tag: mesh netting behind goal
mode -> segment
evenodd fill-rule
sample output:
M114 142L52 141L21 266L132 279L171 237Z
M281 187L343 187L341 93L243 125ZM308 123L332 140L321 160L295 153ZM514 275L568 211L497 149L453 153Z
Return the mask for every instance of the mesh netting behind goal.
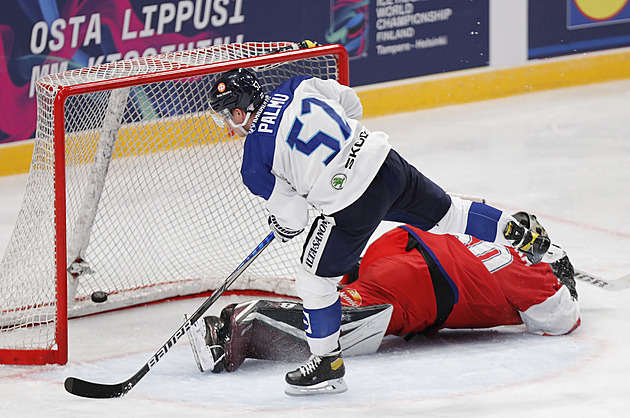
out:
M252 67L267 92L294 75L310 75L347 83L347 57L342 47L328 46L277 53L278 49L294 44L279 42L234 44L125 61L47 76L37 81L38 119L36 140L25 196L16 226L0 266L0 363L66 362L66 313L71 317L216 289L268 232L264 203L243 186L240 173L243 140L214 125L209 114L208 93L218 74L231 68ZM293 278L304 238L270 246L234 285L234 289L258 290L287 295L294 295ZM109 294L105 303L94 303L90 296L97 290Z

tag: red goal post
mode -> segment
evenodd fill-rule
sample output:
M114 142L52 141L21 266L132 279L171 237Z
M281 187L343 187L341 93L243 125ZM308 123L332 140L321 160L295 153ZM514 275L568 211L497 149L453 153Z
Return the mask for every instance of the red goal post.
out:
M264 202L247 191L239 177L242 141L212 123L207 95L217 75L232 68L253 68L266 92L294 75L311 75L348 84L348 55L344 48L336 44L295 50L292 42L256 42L210 47L118 62L45 76L37 82L38 119L34 151L23 203L12 235L0 265L0 364L65 364L68 359L67 323L69 318L214 290L267 231ZM304 237L288 244L271 246L235 284L233 288L294 296L293 277ZM105 302L94 302L90 296L99 290L108 294Z

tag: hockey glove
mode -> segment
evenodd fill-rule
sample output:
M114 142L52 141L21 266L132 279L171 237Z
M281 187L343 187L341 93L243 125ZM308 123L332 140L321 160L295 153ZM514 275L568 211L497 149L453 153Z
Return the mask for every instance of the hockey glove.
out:
M268 221L270 228L274 233L277 238L280 238L283 243L288 241L297 236L304 231L304 228L297 230L291 229L283 226L279 224L275 216L270 214Z

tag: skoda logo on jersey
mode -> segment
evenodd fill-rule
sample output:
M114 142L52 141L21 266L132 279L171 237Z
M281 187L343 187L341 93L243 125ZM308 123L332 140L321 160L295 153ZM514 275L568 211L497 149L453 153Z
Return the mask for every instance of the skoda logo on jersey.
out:
M339 190L343 189L345 182L347 178L346 175L339 173L334 176L331 181L331 184L333 188Z

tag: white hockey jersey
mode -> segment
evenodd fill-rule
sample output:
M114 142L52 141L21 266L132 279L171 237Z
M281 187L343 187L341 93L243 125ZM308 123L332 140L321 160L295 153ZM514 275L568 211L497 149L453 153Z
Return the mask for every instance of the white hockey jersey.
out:
M359 99L354 90L335 81L301 76L292 78L274 90L255 117L245 141L241 174L244 183L252 193L267 199L267 210L275 216L281 225L296 229L304 228L308 221L308 210L309 204L324 214L332 214L348 206L360 197L370 184L383 163L391 147L384 132L370 132L361 125L362 107Z

